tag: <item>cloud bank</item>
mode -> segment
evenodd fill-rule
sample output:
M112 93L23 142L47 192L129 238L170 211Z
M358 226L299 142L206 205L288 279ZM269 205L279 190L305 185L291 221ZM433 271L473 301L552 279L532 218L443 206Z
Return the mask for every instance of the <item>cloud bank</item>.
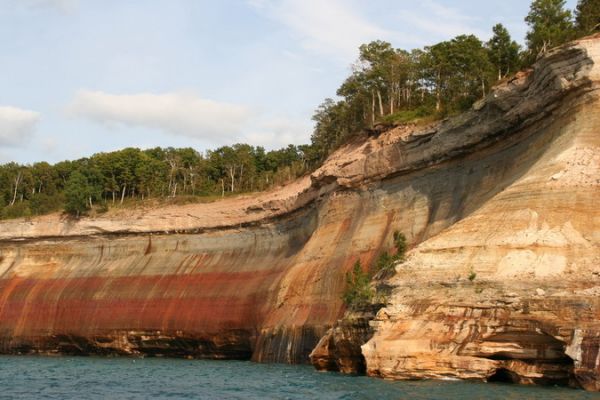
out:
M142 127L160 130L167 134L178 135L218 142L228 141L238 136L251 116L251 110L243 106L201 98L191 93L181 92L158 94L149 93L131 94L111 94L99 91L90 91L84 90L77 93L74 99L67 108L67 113L72 116L107 125L121 125Z
M40 117L39 113L10 106L0 106L0 145L7 146L18 146L28 141L33 134Z
M432 37L436 38L434 42L444 40L448 40L458 35L472 33L482 38L490 35L474 26L478 23L478 18L469 16L462 13L456 8L446 6L438 2L430 0L424 0L419 7L413 7L410 9L403 9L398 12L399 19L406 25L410 26L417 32L422 32L422 37ZM428 39L423 42L428 42Z
M356 58L358 45L372 40L391 37L392 33L372 23L363 17L359 11L354 9L350 3L339 0L286 0L282 1L270 0L247 0L247 3L268 17L286 26L297 37L304 48L318 53L336 56L348 61Z

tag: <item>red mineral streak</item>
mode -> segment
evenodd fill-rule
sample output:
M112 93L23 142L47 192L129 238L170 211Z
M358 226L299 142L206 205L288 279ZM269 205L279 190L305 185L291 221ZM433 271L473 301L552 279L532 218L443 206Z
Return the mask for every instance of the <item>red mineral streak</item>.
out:
M367 373L397 379L455 377L469 379L512 379L523 383L576 381L587 389L600 389L598 350L600 305L596 299L600 292L598 190L600 180L598 95L600 36L568 45L540 60L533 71L503 83L465 115L425 127L401 126L376 136L362 137L335 152L320 169L288 186L267 193L216 202L145 210L111 211L100 217L71 220L57 214L30 220L0 221L0 353L134 354L247 359L280 362L305 362L318 341L345 313L341 298L347 273L358 259L368 267L382 250L392 249L392 232L402 230L412 248L407 263L396 268L390 304L374 318L375 335L363 349ZM357 339L369 339L371 325L362 315L359 327L342 323L315 354L315 364L350 371L362 362ZM465 277L477 270L475 284Z

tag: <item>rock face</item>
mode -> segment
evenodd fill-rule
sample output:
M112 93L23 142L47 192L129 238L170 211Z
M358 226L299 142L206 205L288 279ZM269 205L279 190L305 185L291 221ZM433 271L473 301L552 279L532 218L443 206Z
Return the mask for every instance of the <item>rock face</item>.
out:
M501 185L501 190L459 221L416 247L391 282L396 287L388 306L380 311L372 325L376 331L373 337L363 348L369 374L396 379L432 378L453 378L507 381L521 383L568 383L591 390L599 390L600 298L600 213L597 203L600 198L600 104L598 100L599 66L585 67L585 84L554 106L546 107L539 112L540 119L523 139L504 155L504 164L520 165L514 181ZM600 40L596 37L556 51L538 64L520 93L571 86L581 78L581 71L569 53L582 50L591 60L600 61ZM497 168L499 164L493 163L487 168ZM461 201L471 202L470 195Z
M57 216L0 222L0 353L138 354L250 359L258 361L305 362L318 341L345 313L341 299L345 274L358 258L367 266L381 250L391 248L391 232L401 230L414 248L390 283L395 288L386 308L380 311L369 329L343 328L340 335L353 338L345 351L336 347L340 341L323 339L312 360L329 369L353 370L356 366L358 344L376 332L362 350L368 374L400 379L449 377L527 382L575 382L589 389L598 389L600 262L600 215L596 206L600 192L600 103L598 98L600 37L578 41L552 52L532 69L501 85L466 114L425 128L400 127L373 137L360 138L335 153L318 171L290 185L264 194L204 204L110 213L102 217L73 221Z
M371 320L373 320L380 305L374 305L365 309L354 311L347 311L343 319L337 321L331 329L323 336L309 356L311 362L315 368L321 371L332 371L341 372L347 374L364 374L366 371L366 363L360 347L369 340L373 335L374 331L370 324Z

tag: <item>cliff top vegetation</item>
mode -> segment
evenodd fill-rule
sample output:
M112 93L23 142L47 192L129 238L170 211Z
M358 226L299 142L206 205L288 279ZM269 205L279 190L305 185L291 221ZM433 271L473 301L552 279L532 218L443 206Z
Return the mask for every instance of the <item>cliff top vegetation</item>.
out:
M290 145L278 150L267 151L261 147L241 143L201 153L191 148L156 148L141 150L134 147L107 153L100 153L74 161L64 161L51 165L45 162L23 165L15 163L0 165L0 218L28 217L62 210L76 217L91 211L103 212L111 207L137 205L141 202L172 202L205 201L239 193L261 191L290 181L318 167L330 153L358 135L363 135L379 124L390 125L428 122L461 112L486 95L495 83L528 66L551 48L578 37L600 31L600 0L580 0L574 12L566 9L564 0L534 0L525 19L529 27L524 50L515 42L506 28L500 24L493 26L491 39L485 43L473 35L460 35L446 41L420 49L396 49L390 43L378 40L360 46L358 60L352 65L351 72L336 91L336 97L327 99L317 108L313 117L315 124L310 144L299 146Z

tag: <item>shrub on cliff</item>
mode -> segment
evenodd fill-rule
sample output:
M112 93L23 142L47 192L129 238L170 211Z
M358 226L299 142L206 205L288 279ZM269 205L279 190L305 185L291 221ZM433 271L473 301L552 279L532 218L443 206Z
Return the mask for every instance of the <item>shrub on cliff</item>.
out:
M355 309L363 307L371 303L374 296L374 292L370 284L371 279L368 272L363 271L360 260L357 260L352 271L346 274L346 287L342 297L345 304L350 308Z
M387 251L383 251L378 257L376 261L374 270L376 274L380 271L387 271L392 270L395 262L395 256L390 255Z
M395 231L393 235L394 243L394 244L396 248L395 261L404 261L405 259L405 254L407 249L407 245L406 236L402 233L398 231Z
M385 273L393 271L395 264L399 262L403 262L405 259L405 255L407 248L407 244L405 235L398 231L394 231L393 238L394 246L396 250L395 254L391 255L386 251L383 251L378 257L376 261L375 265L373 269L375 274L378 274L383 271Z

